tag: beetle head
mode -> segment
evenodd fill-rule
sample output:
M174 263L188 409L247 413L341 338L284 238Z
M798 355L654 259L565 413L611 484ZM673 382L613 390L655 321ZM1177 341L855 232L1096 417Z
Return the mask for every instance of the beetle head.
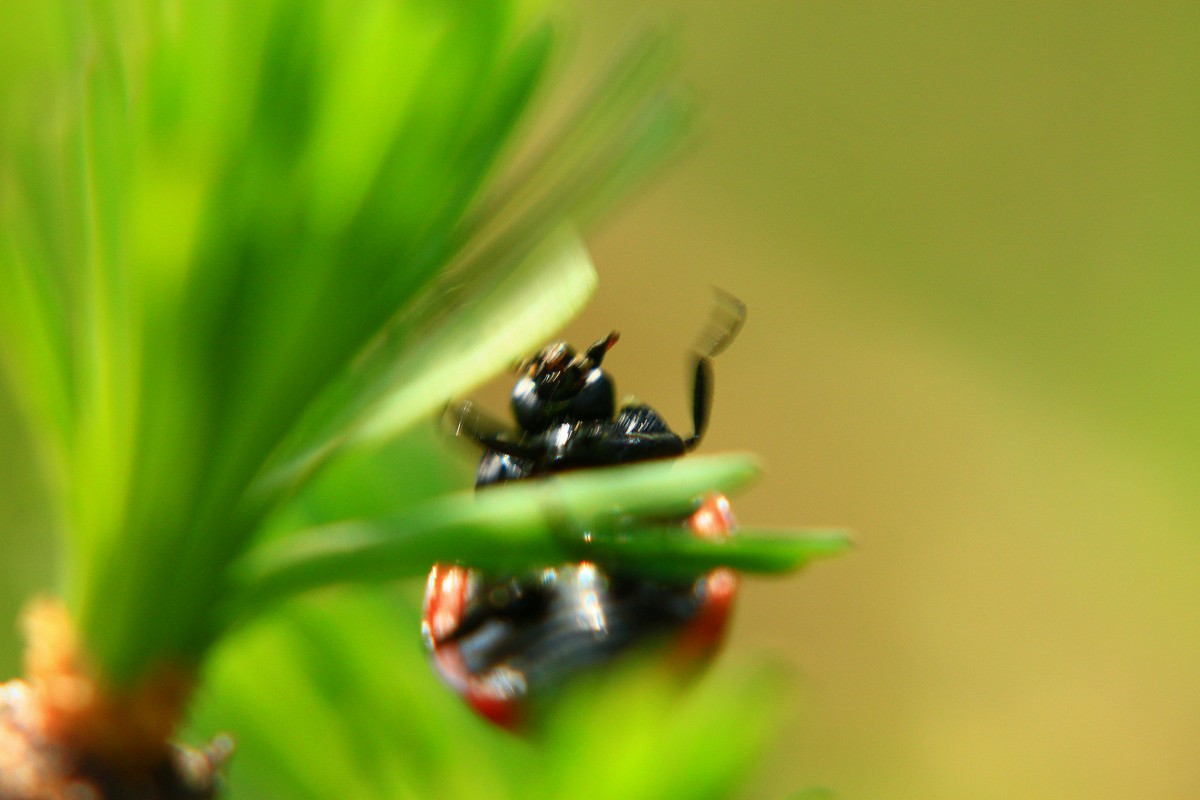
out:
M520 376L512 392L511 405L518 424L526 433L540 433L556 423L567 422L611 420L615 413L615 391L611 376L600 367L604 356L617 341L618 335L615 331L593 345L583 354L577 354L566 342L556 342L542 349L536 356L518 365Z

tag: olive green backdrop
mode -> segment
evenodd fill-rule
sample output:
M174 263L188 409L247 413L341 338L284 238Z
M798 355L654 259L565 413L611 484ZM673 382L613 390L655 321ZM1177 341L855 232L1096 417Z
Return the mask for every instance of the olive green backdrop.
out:
M793 581L748 585L733 649L784 656L798 675L800 706L753 796L779 797L817 783L847 798L1200 797L1200 235L1200 5L1184 3L1001 3L655 2L656 17L635 1L595 0L579 33L583 43L611 41L638 18L665 19L680 30L682 67L701 105L697 137L683 159L592 239L601 281L598 299L569 334L584 342L615 326L624 336L609 358L620 387L660 406L680 426L687 420L682 354L705 317L710 283L743 296L751 312L743 337L718 361L715 417L706 450L744 448L763 454L768 477L737 505L742 519L758 524L841 523L858 530L859 550Z

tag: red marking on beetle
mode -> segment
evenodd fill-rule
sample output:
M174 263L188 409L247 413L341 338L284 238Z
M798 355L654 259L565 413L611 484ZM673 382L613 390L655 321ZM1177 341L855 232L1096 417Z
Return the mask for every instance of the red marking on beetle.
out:
M705 601L696 616L681 630L672 647L674 657L686 666L700 666L711 658L723 640L739 582L735 572L725 567L710 571L703 579ZM728 499L724 495L714 494L707 498L700 508L689 517L687 525L695 535L703 539L723 540L732 536L737 524Z

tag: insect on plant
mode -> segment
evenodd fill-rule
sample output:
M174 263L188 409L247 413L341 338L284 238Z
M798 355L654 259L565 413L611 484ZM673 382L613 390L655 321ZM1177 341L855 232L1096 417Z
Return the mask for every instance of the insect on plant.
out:
M451 564L436 564L429 575L422 621L422 634L439 675L482 716L506 728L520 727L529 701L591 666L607 662L649 640L667 640L672 657L685 666L703 663L719 644L737 587L733 571L719 567L691 581L660 581L582 560L519 574L492 574ZM563 472L679 457L699 446L709 422L713 388L712 359L729 346L745 321L745 306L733 296L720 292L713 320L695 350L692 389L692 432L684 437L672 431L658 412L643 403L629 402L616 408L614 380L601 364L619 337L614 331L579 354L565 342L554 342L520 365L510 403L518 428L512 432L467 401L453 407L454 432L484 448L476 476L476 490ZM722 539L731 535L735 522L727 497L714 493L680 523L696 537Z

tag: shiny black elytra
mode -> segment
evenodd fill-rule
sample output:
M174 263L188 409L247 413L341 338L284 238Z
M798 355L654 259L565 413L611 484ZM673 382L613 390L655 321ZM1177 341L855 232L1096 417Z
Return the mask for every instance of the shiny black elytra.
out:
M655 409L641 403L629 403L616 410L613 379L602 367L603 358L619 338L616 331L595 343L580 356L566 342L553 343L519 366L520 377L511 394L511 407L519 429L513 432L477 410L469 400L451 408L455 435L470 438L485 450L476 475L477 488L572 469L615 465L679 456L697 447L706 430L711 409L713 382L711 359L728 347L740 329L747 313L743 302L720 291L712 321L695 349L692 391L692 433L685 438L673 432Z

